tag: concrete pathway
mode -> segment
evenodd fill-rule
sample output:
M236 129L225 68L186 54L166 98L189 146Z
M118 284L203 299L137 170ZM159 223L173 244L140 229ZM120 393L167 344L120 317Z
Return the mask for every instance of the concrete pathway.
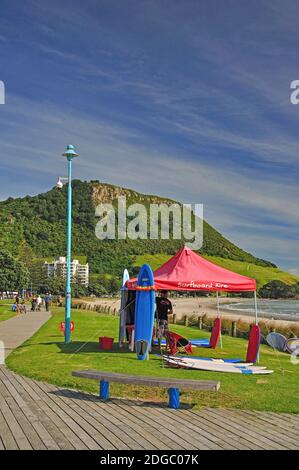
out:
M20 345L34 334L51 316L50 312L43 310L39 312L29 312L25 314L21 314L0 323L0 341L3 344L0 344L0 363L3 363L3 346L5 359L12 351L14 349ZM2 355L2 362L1 360Z

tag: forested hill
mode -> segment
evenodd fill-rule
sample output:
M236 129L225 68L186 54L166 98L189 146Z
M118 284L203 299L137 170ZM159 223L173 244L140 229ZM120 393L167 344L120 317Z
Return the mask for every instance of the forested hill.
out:
M173 203L173 201L150 195L144 195L135 191L94 181L90 182L82 182L76 179L73 183L73 255L86 257L92 273L104 273L119 276L125 267L132 270L138 256L143 255L172 255L181 247L184 242L175 240L111 240L99 241L95 235L95 227L98 220L95 216L95 208L100 202L112 203L116 206L117 196L126 196L128 205L134 203L141 203L148 207L150 203ZM31 197L30 196L14 199L10 198L0 203L0 248L5 248L15 256L21 258L26 264L26 258L46 258L64 255L66 242L65 235L66 231L67 187L60 190L55 188L46 193ZM200 253L224 259L248 262L256 265L274 267L272 263L256 258L235 245L225 238L208 223L204 221L204 242Z

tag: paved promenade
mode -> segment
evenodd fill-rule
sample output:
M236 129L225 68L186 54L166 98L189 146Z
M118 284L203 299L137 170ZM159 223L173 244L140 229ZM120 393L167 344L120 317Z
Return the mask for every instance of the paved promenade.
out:
M6 358L9 355L11 351L20 345L29 338L50 318L51 314L43 310L39 312L29 312L25 314L19 314L14 317L0 323L0 339L4 344L4 353Z

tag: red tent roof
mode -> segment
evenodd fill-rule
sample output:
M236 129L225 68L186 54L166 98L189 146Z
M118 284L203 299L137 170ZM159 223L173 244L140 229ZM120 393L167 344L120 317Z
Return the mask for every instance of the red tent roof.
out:
M155 287L159 290L178 290L182 291L191 290L222 291L256 291L256 280L249 278L238 274L221 267L205 259L197 254L187 247L183 247L179 252L154 272ZM135 290L137 283L137 279L128 280L126 285L128 289Z

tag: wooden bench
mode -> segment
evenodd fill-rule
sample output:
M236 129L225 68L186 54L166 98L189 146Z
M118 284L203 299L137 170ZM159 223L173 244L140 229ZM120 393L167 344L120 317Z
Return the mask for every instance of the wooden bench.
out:
M126 384L131 384L143 386L147 386L168 388L169 400L169 407L176 409L180 408L179 395L179 389L186 389L212 391L217 391L221 385L219 381L201 380L181 379L157 377L141 376L130 375L119 373L115 373L96 370L84 370L80 371L73 371L71 376L100 381L100 391L99 396L101 400L109 400L109 383L114 382Z

